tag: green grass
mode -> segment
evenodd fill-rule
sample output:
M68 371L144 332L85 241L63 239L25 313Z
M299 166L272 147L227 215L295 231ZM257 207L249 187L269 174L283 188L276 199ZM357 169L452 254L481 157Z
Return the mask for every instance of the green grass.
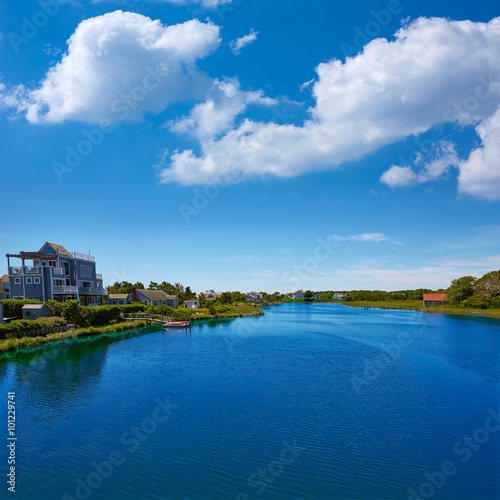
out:
M457 314L462 315L474 315L500 318L500 309L487 309L469 308L451 305L433 306L424 308L422 300L412 301L359 301L345 302L345 305L355 307L364 307L388 309L414 310L432 313Z
M219 312L215 315L211 315L208 308L190 309L179 308L179 311L188 314L192 321L208 319L225 318L234 318L248 316L260 316L266 314L260 308L250 305L226 305L227 310L223 312Z
M132 322L126 322L118 323L101 327L92 327L75 329L49 334L45 336L29 337L24 337L20 338L12 337L0 340L0 353L19 349L37 346L42 344L80 337L95 335L103 333L119 332L137 329L146 326L146 321L136 321Z

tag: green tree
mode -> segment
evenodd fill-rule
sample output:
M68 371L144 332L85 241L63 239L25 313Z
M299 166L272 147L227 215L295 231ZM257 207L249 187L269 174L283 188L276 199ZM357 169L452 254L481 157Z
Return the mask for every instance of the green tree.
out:
M493 271L486 274L477 281L474 286L474 291L477 296L483 299L490 299L496 296L500 296L500 270L498 271Z
M304 299L309 301L313 299L314 298L314 294L311 290L307 290L304 294Z
M453 280L450 287L448 288L447 293L449 297L449 301L452 302L458 303L468 298L473 295L474 290L474 286L476 282L476 278L469 276L466 276Z

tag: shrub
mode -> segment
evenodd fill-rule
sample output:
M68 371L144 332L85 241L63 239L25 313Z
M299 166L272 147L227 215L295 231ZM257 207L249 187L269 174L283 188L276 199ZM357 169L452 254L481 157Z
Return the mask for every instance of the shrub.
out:
M112 305L106 305L102 306L81 307L81 324L87 326L96 327L110 324L119 320L122 312L120 306Z
M22 319L22 307L27 304L42 304L42 302L37 300L31 299L25 300L11 299L2 300L3 306L3 313L5 318L15 318L19 320Z
M460 304L464 307L474 308L479 309L487 309L489 306L489 301L485 299L476 296L472 296L467 299L462 301Z
M27 332L44 329L49 329L66 325L66 321L62 318L54 317L48 318L41 318L37 320L15 320L3 325L0 325L0 338L5 338L8 333L16 333Z

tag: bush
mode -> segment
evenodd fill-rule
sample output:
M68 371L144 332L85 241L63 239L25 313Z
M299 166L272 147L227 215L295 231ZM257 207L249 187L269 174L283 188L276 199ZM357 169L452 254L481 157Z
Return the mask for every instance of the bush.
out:
M22 307L27 304L42 304L43 302L37 300L31 299L25 300L11 299L2 300L3 306L3 314L5 318L15 318L21 321L22 317Z
M485 299L476 296L472 296L465 300L461 301L461 306L464 307L479 309L487 309L489 306L489 301Z
M89 306L81 307L81 324L85 326L97 327L111 324L111 323L119 321L122 312L120 306L112 305L107 305L103 306Z
M500 309L500 296L495 296L497 297L493 297L490 301L490 306L491 308Z
M48 318L41 318L37 320L15 320L3 325L0 325L0 338L5 338L8 333L16 333L27 332L44 329L49 329L66 325L67 323L63 318L55 317L50 317Z

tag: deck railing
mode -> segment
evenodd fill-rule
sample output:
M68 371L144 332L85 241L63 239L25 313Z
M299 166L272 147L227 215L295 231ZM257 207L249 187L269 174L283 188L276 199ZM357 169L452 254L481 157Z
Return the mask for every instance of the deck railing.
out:
M72 254L73 258L86 261L95 262L95 257L90 255L82 254L77 252L73 252Z

